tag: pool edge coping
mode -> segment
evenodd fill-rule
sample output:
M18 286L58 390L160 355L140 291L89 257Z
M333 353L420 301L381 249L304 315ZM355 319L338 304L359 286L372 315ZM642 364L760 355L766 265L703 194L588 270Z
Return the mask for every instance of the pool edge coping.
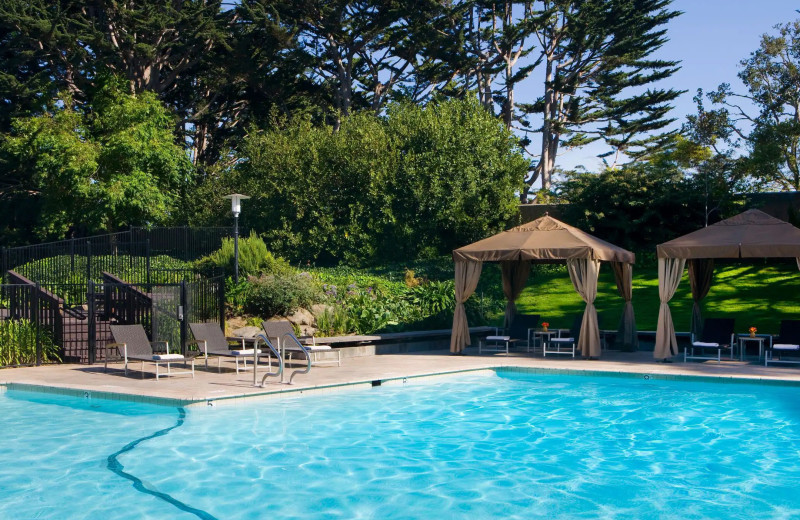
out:
M207 397L195 399L185 399L119 392L112 392L82 388L12 382L0 383L0 394L10 390L15 390L67 396L71 397L100 399L148 404L160 406L189 408L201 405L240 404L261 399L278 399L286 397L294 397L306 394L323 394L363 387L370 387L405 383L409 380L455 376L463 374L476 374L482 372L505 373L516 373L600 377L673 381L705 382L719 384L745 384L780 387L800 387L800 381L787 379L725 375L669 374L658 372L646 372L546 367L529 367L508 365L462 369L392 377L381 379L370 379L305 387L268 389L262 392L247 393L216 397Z

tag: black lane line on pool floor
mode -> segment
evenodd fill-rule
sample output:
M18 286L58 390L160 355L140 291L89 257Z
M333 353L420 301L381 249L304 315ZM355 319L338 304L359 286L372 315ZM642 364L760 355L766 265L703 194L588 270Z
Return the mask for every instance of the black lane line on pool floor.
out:
M167 502L181 510L193 514L203 520L219 520L215 517L206 511L194 508L176 499L170 495L156 490L148 489L144 484L141 479L124 471L124 466L119 462L118 457L123 454L134 449L141 442L165 435L174 429L183 425L185 421L186 413L183 407L178 408L179 416L178 420L175 425L156 432L150 435L131 442L115 453L109 456L107 460L107 468L111 471L120 476L131 481L135 489L143 493L151 495L161 499Z

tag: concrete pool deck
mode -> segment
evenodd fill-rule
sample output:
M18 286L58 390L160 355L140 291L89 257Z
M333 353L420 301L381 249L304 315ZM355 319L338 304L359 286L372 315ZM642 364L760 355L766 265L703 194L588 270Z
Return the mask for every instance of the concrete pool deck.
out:
M708 378L783 381L800 383L800 367L794 365L765 367L754 362L724 361L719 365L715 362L663 363L653 361L652 352L623 353L614 351L604 352L601 359L592 361L562 357L543 358L539 355L517 353L509 355L477 355L477 348L469 348L464 356L454 356L445 351L439 351L344 358L341 366L315 366L308 375L296 375L293 386L282 384L269 377L264 387L253 386L253 371L235 373L232 362L222 361L223 371L218 374L215 360L211 359L209 371L204 370L202 361L198 361L195 377L180 375L154 380L154 365L145 365L145 377L141 379L138 362L126 377L120 363L111 365L107 374L101 365L76 365L70 364L0 370L0 383L18 389L20 385L51 388L51 392L75 395L79 391L87 391L99 397L166 404L214 401L230 403L241 403L255 396L279 397L309 391L338 391L345 385L361 384L367 387L374 381L384 381L462 371L509 367L536 369L654 375L658 377L683 376L699 376ZM259 369L258 382L267 368L263 364ZM286 379L295 366L288 365Z

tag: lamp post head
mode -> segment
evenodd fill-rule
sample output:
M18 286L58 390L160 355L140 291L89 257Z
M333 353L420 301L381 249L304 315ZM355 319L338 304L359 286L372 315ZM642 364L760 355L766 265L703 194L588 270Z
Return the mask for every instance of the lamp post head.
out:
M250 199L251 197L245 195L239 194L233 194L223 197L231 200L231 211L237 218L241 211L241 201L244 200Z

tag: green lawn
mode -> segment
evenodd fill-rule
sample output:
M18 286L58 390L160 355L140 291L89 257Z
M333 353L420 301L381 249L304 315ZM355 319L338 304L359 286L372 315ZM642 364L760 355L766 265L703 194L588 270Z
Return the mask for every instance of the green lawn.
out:
M800 274L795 263L758 263L718 265L715 269L714 282L708 295L703 302L704 317L732 317L736 319L737 331L744 333L751 326L756 326L761 333L777 333L781 319L800 319ZM565 268L558 271L534 274L517 303L519 312L540 314L553 327L568 328L571 324L573 315L582 311L585 305L574 290ZM633 300L638 330L655 330L659 305L657 270L655 266L634 268ZM616 329L622 310L622 301L617 292L612 271L607 264L602 264L596 304L602 329ZM670 306L677 331L689 331L692 303L688 277L685 271L684 276Z

